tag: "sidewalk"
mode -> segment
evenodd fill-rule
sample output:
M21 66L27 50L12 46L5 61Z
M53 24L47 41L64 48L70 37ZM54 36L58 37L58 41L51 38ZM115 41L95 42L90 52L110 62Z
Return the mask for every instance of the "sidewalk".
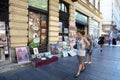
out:
M77 79L74 78L74 76L76 72L78 65L77 57L76 56L72 57L60 58L57 62L50 64L46 66L38 67L40 68L35 68L31 66L26 67L11 71L5 73L1 73L0 76L0 80L120 80L120 52L119 54L120 47L118 46L104 46L103 52L101 53L98 48L95 49L93 53L93 62L92 64L88 64L86 65L86 69L85 71L81 73L80 77Z
M20 64L16 63L10 63L3 66L0 66L0 73L8 72L9 71L18 69L24 67L30 66L31 64L31 62L27 62L27 63Z

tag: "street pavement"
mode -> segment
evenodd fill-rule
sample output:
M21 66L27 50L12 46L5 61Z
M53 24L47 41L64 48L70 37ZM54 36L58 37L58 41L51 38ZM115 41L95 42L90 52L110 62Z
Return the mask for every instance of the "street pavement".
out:
M84 72L82 72L79 78L74 78L74 76L77 70L78 65L77 56L71 57L60 58L57 62L44 66L36 68L31 66L23 68L19 68L19 69L3 73L0 74L0 80L120 80L120 50L120 46L108 46L106 45L103 50L103 52L100 52L98 47L94 49L93 54L93 63L91 64L86 64L86 68Z

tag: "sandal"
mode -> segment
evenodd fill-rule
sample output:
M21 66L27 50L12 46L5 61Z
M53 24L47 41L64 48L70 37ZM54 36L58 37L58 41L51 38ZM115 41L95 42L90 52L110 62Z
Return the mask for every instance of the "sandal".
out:
M80 72L79 74L75 75L75 78L78 78L80 76Z

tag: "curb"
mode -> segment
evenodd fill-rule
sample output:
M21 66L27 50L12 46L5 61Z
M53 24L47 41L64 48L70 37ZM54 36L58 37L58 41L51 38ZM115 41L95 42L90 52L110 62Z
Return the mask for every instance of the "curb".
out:
M31 66L31 61L29 62L20 64L16 63L13 63L5 65L0 67L0 73L4 73L10 71L20 68L24 67Z

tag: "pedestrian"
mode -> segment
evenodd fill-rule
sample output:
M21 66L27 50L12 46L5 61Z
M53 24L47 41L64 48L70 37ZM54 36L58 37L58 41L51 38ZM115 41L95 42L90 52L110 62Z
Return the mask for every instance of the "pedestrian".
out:
M109 35L108 40L108 44L110 47L111 43L111 37Z
M104 43L105 39L104 35L101 35L99 38L98 44L100 45L100 52L102 52L102 48L104 47Z
M116 38L113 38L112 41L112 45L116 45L117 43L116 42Z
M86 62L84 63L88 63L91 64L92 62L92 55L93 47L94 41L93 43L92 35L90 35L87 37L87 41L88 40L90 44L88 48L86 50ZM90 59L90 62L88 62L89 60L87 59Z
M84 70L85 70L84 62L86 49L88 48L89 44L88 40L84 37L85 33L84 31L78 31L77 34L78 38L77 43L77 55L79 63L77 74L76 73L75 78L79 77L80 76L80 72Z

